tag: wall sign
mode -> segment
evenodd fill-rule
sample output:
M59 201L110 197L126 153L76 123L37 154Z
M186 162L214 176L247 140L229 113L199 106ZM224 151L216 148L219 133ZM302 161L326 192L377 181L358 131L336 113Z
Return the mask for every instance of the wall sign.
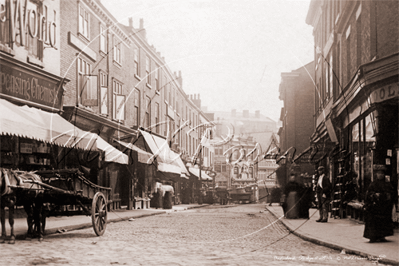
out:
M32 9L28 9L28 0L6 0L4 16L0 22L10 21L8 30L9 30L10 41L13 42L17 41L22 46L26 46L26 32L33 38L37 38L38 40L43 42L51 47L56 48L56 32L57 26L55 21L56 19L56 11L53 11L53 21L49 21L47 5L43 5L44 12L40 13L36 10Z
M62 87L59 92L59 82L43 76L40 76L28 70L16 67L10 67L6 65L0 64L0 93L48 106L54 108L61 109L62 91Z
M395 97L399 97L399 83L392 83L394 84L390 84L377 89L372 92L370 96L370 99L372 103L376 103L395 98Z

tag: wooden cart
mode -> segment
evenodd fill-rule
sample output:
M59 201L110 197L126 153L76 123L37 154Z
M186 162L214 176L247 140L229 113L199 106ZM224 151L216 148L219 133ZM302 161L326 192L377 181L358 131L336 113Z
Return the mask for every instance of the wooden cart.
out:
M84 215L91 216L93 228L97 236L103 235L105 231L107 222L107 203L110 197L111 188L99 186L91 182L77 169L67 169L65 170L53 170L37 171L36 174L41 176L42 181L31 180L26 182L34 183L42 187L43 191L43 202L47 205L48 209L46 212L45 217L54 216L63 216Z

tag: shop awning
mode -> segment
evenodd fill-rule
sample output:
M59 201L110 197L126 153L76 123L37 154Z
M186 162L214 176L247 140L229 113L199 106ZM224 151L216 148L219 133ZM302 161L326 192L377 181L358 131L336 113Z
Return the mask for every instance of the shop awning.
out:
M189 169L190 173L191 173L199 178L199 168L191 167L189 167ZM213 180L210 176L205 173L205 171L201 170L201 179L204 180Z
M157 158L158 164L158 170L160 171L172 173L189 175L189 174L183 162L180 157L180 155L172 151L167 143L166 139L160 137L142 130L140 132L144 138L152 153L155 158Z
M152 164L154 158L152 154L145 151L141 149L135 145L131 143L127 143L122 141L116 141L120 144L129 149L136 151L138 155L138 161L141 163L148 164Z
M105 152L105 156L104 160L108 162L115 162L121 164L128 164L129 159L127 155L120 151L115 148L103 139L102 138L98 136L97 141L97 148L102 151Z
M6 135L10 135L42 141L46 143L55 144L63 147L74 148L78 148L86 150L91 150L96 149L96 134L95 134L81 130L57 114L44 111L33 107L23 106L17 106L6 100L0 98L0 120L1 134Z
M6 100L0 98L0 122L1 134L5 134L37 140L56 145L69 148L79 148L85 150L100 150L106 153L104 160L108 162L116 162L122 164L128 164L128 156L122 153L113 147L98 135L93 133L82 130L78 128L57 114L44 111L34 107L22 106L17 106Z

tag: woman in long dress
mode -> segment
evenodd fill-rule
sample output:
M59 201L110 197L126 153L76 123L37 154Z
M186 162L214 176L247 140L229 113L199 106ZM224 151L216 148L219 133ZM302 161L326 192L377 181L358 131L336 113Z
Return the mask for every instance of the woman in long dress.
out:
M374 165L374 173L377 179L371 183L366 193L365 204L364 206L365 210L365 222L364 237L370 239L370 243L379 241L383 242L386 241L385 237L393 235L393 231L392 210L395 197L394 189L390 183L385 181L385 165Z

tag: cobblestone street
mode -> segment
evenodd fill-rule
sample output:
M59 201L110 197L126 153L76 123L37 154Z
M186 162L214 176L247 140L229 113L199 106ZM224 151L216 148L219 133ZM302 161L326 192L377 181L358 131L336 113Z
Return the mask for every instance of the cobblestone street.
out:
M1 244L1 265L154 265L342 265L375 265L375 262L357 256L341 254L337 251L305 241L289 233L281 223L265 210L263 204L255 205L222 206L216 205L193 210L179 211L122 222L108 224L104 236L96 237L92 229L88 229L72 231L61 234L47 235L42 243L35 240L20 240L14 245Z

